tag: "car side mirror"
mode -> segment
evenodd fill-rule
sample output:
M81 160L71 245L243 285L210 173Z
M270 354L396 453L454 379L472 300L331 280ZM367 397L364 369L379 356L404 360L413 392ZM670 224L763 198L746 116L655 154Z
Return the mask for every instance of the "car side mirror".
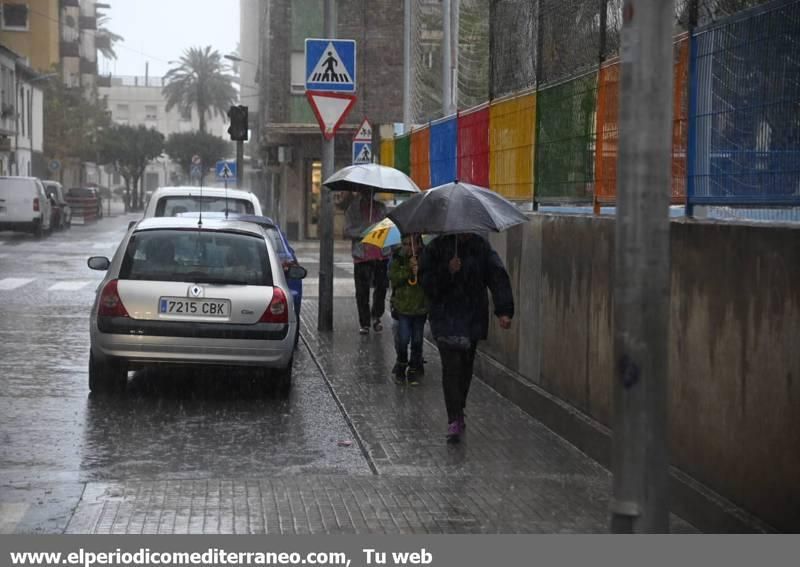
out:
M303 280L307 275L307 271L304 267L297 265L291 265L286 271L286 276L288 279Z
M88 268L95 270L100 270L104 271L108 269L110 265L110 261L107 257L101 256L95 256L89 258L87 262Z

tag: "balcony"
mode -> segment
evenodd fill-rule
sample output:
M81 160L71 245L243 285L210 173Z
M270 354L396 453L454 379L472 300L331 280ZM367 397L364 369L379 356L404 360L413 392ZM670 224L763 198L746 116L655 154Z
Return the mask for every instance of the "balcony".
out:
M80 8L80 4L79 0L61 0L61 6L62 8L71 7Z
M97 28L96 21L97 23L97 18L93 16L79 16L79 29L84 30L96 30Z
M81 57L80 63L80 67L79 69L81 74L97 74L97 61L90 61Z
M97 87L111 87L111 74L107 75L98 75L96 79L96 83Z
M60 44L61 57L80 57L79 48L79 43L75 42L70 42L62 41Z

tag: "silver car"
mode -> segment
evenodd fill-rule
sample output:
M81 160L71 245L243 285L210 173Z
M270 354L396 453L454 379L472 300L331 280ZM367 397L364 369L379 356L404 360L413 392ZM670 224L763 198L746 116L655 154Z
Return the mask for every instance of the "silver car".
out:
M100 256L88 258L89 268L108 271L99 286L91 314L91 348L89 366L89 387L94 392L124 389L128 370L153 365L221 365L257 367L285 393L290 389L293 355L298 336L297 319L282 265L262 227L252 223L212 219L166 218L143 219L123 239L112 260ZM294 265L287 276L302 279L307 274L304 268Z

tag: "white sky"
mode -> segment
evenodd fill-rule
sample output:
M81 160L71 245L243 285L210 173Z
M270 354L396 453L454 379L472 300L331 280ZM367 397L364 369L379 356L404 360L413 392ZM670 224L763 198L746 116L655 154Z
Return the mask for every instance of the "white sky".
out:
M117 61L100 58L100 72L118 75L145 75L145 63L149 61L149 76L162 76L171 66L168 61L179 59L185 49L210 45L223 55L235 51L239 38L239 0L102 0L112 8L102 10L111 17L107 27L112 31L123 36L124 40L116 44Z

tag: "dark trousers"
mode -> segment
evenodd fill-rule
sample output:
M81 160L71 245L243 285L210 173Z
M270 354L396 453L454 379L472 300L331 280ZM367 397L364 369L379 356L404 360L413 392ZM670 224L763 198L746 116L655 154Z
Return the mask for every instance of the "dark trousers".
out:
M477 345L474 343L469 350L460 350L448 348L438 345L442 368L442 379L446 409L449 423L463 416L466 401L472 378L473 368Z
M395 324L395 347L397 355L397 362L404 364L409 363L408 353L410 344L411 355L410 358L410 365L412 368L421 369L423 365L423 351L424 327L427 316L423 315L416 316L410 315L398 314Z
M372 320L381 318L385 310L385 301L388 284L387 268L389 260L373 260L354 264L354 279L359 321L360 327L369 327ZM372 306L370 310L370 288L374 284L374 289Z

